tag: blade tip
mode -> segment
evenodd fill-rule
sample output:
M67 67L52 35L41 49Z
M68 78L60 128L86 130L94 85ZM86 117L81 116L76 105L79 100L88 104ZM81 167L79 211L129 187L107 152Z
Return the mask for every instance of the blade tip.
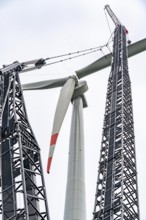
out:
M47 170L48 175L50 173L50 169L52 160L52 157L50 157L48 158L47 169Z

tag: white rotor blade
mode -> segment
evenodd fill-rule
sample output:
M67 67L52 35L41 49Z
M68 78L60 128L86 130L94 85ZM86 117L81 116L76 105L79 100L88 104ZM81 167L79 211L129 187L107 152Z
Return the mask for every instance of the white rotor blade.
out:
M31 83L26 84L22 85L22 89L25 90L41 90L59 87L62 87L66 81L67 78L61 78L59 79L55 79L42 81Z
M58 101L54 118L52 133L50 144L49 156L48 159L47 170L48 174L50 172L50 168L55 147L58 135L64 118L69 105L71 99L73 94L76 82L76 78L72 77L70 77L66 82L62 88L60 94L59 100Z
M111 54L107 54L107 55L102 57L89 65L77 71L76 72L77 75L79 79L86 76L103 69L111 65L112 54L110 53ZM128 46L128 57L131 57L146 50L146 38L144 39L139 41Z

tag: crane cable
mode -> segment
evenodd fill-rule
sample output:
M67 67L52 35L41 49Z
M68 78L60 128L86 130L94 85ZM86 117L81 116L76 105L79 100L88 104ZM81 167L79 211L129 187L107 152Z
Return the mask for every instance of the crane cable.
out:
M49 57L44 60L47 60L54 59L66 56L70 56L75 54L79 54L79 53L91 51L96 50L101 48L101 46L97 46L99 47L89 48L91 49L86 49L74 52L61 55L53 56L54 57Z
M35 60L24 62L22 64L25 68L20 72L22 73L30 71L37 69L41 69L39 68L47 66L54 64L60 63L66 61L83 56L99 51L101 51L104 55L103 51L103 50L106 46L109 50L109 47L108 47L112 40L111 40L113 33L112 33L106 44L105 44L101 46L91 48L82 50L75 52L60 55L44 58L46 59L40 58L42 59ZM64 57L63 59L56 60L56 59ZM48 60L52 60L52 61L48 63L45 61L50 61ZM103 56L107 57L106 56L106 55ZM54 60L55 58L55 62Z
M105 9L104 7L104 11L107 23L111 36L110 38L112 38L114 32L112 33L110 25L107 14ZM111 50L109 46L109 44L106 45L110 53L112 54ZM113 42L113 39L112 40Z
M59 60L43 65L46 66L50 65L55 64L69 60L79 57L84 56L88 54L90 54L98 51L102 49L102 47L97 49L96 49L83 53L73 56L69 57ZM74 54L76 53L71 53Z
M65 54L55 56L51 57L48 57L43 60L47 61L63 57L65 57L65 58L58 60L53 61L49 63L44 64L44 66L46 66L59 63L70 60L76 58L87 55L93 53L98 52L96 51L101 51L103 53L102 49L106 47L108 48L109 51L110 49L109 50L109 45L112 41L111 39L113 35L113 33L111 33L111 35L106 44L105 45L91 48L78 51Z
M110 25L107 14L105 9L104 7L104 11L107 23L110 33L111 35L112 33Z

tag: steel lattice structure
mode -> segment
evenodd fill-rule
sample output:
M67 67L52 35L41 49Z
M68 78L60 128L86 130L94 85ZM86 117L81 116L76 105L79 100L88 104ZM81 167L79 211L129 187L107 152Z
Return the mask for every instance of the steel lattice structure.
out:
M0 214L3 220L9 219L30 220L34 220L43 219L50 220L49 215L47 202L44 181L43 172L41 163L40 150L36 140L29 123L25 107L24 100L21 87L18 73L22 70L22 65L17 62L0 70L0 77L1 81L0 88L0 92L1 134L1 141L0 139L1 147L1 187Z
M113 54L113 58L111 72L109 77L108 84L106 103L102 138L100 158L98 174L97 186L96 190L94 211L93 216L93 220L136 220L140 219L139 214L138 192L137 181L136 161L135 154L134 129L133 124L133 112L132 108L131 85L128 70L127 48L125 27L121 25L117 25L114 35Z

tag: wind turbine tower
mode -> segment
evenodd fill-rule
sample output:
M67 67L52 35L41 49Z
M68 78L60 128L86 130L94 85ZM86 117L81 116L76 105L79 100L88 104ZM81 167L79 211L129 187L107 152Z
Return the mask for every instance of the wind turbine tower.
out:
M127 30L121 23L107 4L105 8L114 22L116 26L114 33L113 51L111 72L108 80L108 84L106 102L102 137L100 158L98 174L97 186L96 190L94 211L93 216L93 220L126 220L130 219L135 220L140 220L139 213L138 191L137 182L137 176L135 152L134 130L133 121L133 115L131 91L131 84L128 71L127 38L126 40Z

